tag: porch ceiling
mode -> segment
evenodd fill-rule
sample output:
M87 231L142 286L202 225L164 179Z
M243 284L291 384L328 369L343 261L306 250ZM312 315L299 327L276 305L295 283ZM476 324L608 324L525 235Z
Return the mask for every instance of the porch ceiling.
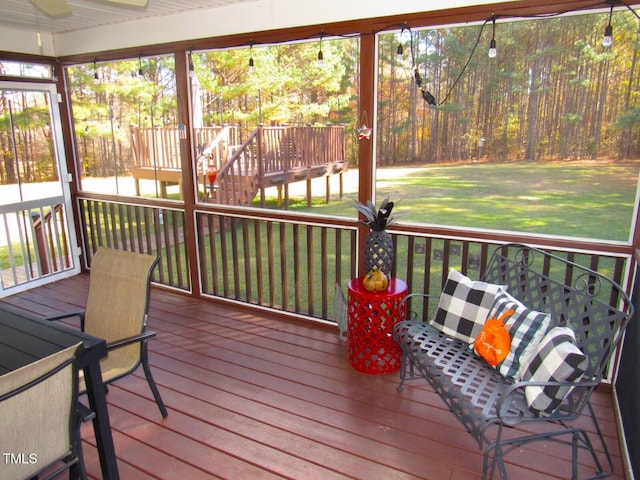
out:
M50 18L36 8L29 0L0 0L0 26L22 30L37 31L44 33L61 33L89 29L102 26L118 24L136 20L163 17L189 11L228 6L234 4L253 2L257 0L149 0L147 6L142 8L132 7L110 3L106 0L67 0L72 10L72 15L55 18Z

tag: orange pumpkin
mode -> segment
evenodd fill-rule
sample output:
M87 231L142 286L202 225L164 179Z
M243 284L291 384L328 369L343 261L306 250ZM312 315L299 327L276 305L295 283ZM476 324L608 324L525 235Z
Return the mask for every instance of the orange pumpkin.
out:
M511 343L510 335L508 330L511 325L504 325L506 318L514 314L515 310L508 310L498 318L491 318L486 321L484 326L474 343L474 350L480 356L490 365L495 367L504 360L509 352Z
M377 292L381 291L386 290L389 284L389 281L386 275L380 270L373 270L366 274L363 280L363 285L365 289L371 292Z

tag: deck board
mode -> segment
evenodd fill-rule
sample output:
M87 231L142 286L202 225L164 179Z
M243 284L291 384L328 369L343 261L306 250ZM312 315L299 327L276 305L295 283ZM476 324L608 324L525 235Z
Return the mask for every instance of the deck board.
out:
M108 400L121 479L327 479L362 478L460 480L479 479L483 459L476 443L432 390L423 382L409 384L402 392L396 392L397 374L369 375L352 370L346 359L346 344L337 339L337 327L286 320L279 317L154 289L151 296L149 326L158 335L150 344L150 356L153 372L170 415L163 421L141 371L110 385ZM42 315L83 308L88 288L88 275L79 275L2 300ZM540 441L507 456L510 478L522 480L569 478L570 464L567 450ZM610 392L598 391L593 402L616 463L614 479L624 479ZM91 478L101 478L91 424L82 427L87 468ZM587 472L591 465L586 457L581 468ZM590 418L580 420L588 426Z

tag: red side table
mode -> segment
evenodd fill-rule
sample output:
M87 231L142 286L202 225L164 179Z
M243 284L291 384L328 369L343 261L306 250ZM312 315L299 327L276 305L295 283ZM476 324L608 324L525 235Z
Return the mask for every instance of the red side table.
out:
M405 319L406 304L401 302L407 294L407 285L404 281L394 278L390 279L388 288L384 291L374 293L366 290L363 285L363 278L355 278L350 281L348 287L348 316L347 339L348 359L350 364L357 370L367 373L389 373L399 370L401 363L401 348L393 341L393 328L396 323Z

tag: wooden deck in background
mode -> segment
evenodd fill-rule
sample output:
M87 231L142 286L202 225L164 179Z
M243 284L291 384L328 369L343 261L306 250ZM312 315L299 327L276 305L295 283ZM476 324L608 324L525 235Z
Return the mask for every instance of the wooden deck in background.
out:
M159 333L150 344L152 370L170 414L163 421L141 370L109 387L108 402L121 480L156 479L178 480L223 479L385 479L479 480L483 458L477 444L424 381L408 385L400 394L396 389L398 374L368 375L353 370L346 360L346 344L337 340L337 328L284 320L266 313L260 314L207 301L199 301L157 289L152 290L149 327ZM570 478L569 451L554 444L538 443L509 454L507 469L513 480ZM84 307L88 286L88 276L84 274L2 300L43 315ZM610 393L597 392L594 403L615 461L614 479L624 479ZM90 478L101 478L91 424L83 425L84 453Z

